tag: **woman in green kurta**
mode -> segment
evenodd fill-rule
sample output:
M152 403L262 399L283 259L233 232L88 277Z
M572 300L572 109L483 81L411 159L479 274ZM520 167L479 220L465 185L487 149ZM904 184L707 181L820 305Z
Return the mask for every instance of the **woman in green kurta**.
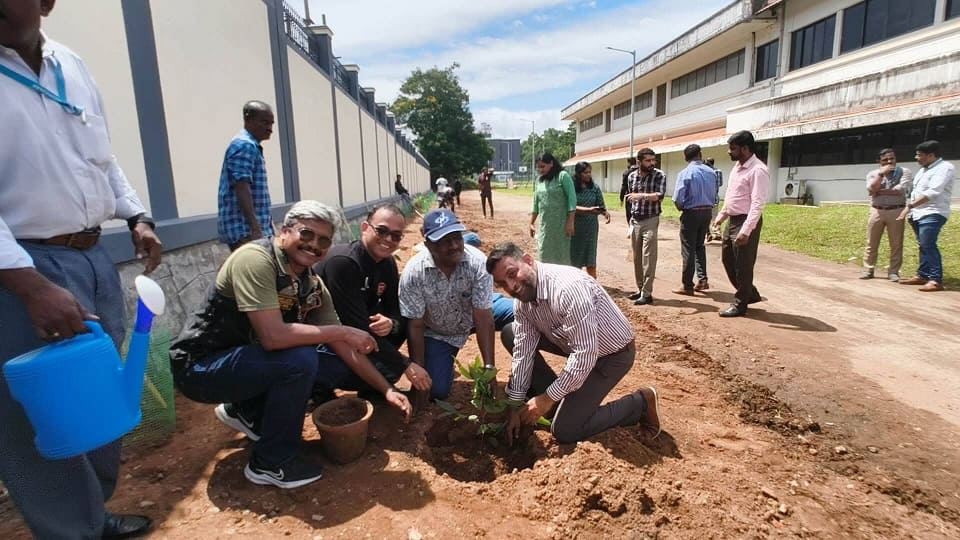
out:
M590 164L586 162L580 162L576 164L573 181L577 198L577 202L575 222L575 233L571 241L571 265L580 268L585 268L588 274L596 278L596 262L598 231L599 227L598 216L602 215L606 218L606 223L610 223L610 215L606 210L602 190L592 181L592 172Z
M547 152L540 156L537 165L541 176L534 186L534 198L530 226L530 234L536 237L538 245L538 257L541 262L570 265L570 245L574 230L574 220L576 205L576 195L571 177L551 153ZM539 227L535 224L539 215L540 219Z

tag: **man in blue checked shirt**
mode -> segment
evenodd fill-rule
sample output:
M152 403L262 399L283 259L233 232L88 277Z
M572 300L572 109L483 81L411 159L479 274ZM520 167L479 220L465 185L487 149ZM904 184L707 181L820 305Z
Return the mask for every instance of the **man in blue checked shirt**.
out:
M270 210L271 206L265 161L261 142L270 138L274 123L274 114L269 105L260 101L248 101L243 108L244 129L234 136L225 153L220 179L218 198L218 231L220 240L229 246L232 251L252 240L274 236Z
M698 144L690 144L684 150L685 161L689 164L678 175L673 197L674 205L682 212L680 220L680 234L683 264L682 271L682 287L671 292L676 294L693 295L695 291L703 291L709 289L706 266L706 254L704 242L711 224L711 216L717 201L717 178L716 171L702 161L701 148ZM698 280L695 286L693 280L695 270Z

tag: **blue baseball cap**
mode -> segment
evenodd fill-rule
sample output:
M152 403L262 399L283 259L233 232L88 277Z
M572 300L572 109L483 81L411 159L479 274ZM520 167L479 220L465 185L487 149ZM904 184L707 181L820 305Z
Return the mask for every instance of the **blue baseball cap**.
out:
M480 247L482 243L478 234L474 232L469 232L463 235L464 244L468 244L478 248Z
M450 233L466 231L466 227L461 223L455 213L445 208L431 211L424 217L423 226L423 234L430 242L437 242Z

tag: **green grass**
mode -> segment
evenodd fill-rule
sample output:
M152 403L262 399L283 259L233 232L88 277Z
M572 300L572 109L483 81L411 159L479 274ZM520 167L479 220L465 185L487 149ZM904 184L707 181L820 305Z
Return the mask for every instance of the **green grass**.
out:
M869 207L865 205L833 205L821 207L809 207L774 204L768 204L764 210L764 220L761 241L787 250L830 261L861 266L866 239L866 225ZM950 219L942 230L938 242L945 270L944 283L949 288L960 288L960 219ZM918 264L918 249L915 237L908 225L904 237L904 260L901 275L907 277L914 275ZM889 246L885 236L881 241L878 258L878 275L883 276L886 264L889 259ZM614 218L623 215L617 193L605 193L604 197L607 206ZM662 204L664 219L679 220L679 214L669 197ZM532 196L532 188L522 188L509 191L516 194Z

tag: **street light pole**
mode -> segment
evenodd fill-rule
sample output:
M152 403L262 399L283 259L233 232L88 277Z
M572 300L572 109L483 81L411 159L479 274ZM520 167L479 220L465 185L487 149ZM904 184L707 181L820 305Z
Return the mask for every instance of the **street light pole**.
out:
M631 74L631 86L630 109L630 156L634 158L634 128L635 124L634 120L635 110L635 85L636 77L635 73L636 67L636 50L625 50L608 46L607 49L632 55Z
M535 121L533 120L522 118L518 118L523 121L531 122L531 168L530 172L532 181L534 177L534 173L536 158L536 144L535 125Z

